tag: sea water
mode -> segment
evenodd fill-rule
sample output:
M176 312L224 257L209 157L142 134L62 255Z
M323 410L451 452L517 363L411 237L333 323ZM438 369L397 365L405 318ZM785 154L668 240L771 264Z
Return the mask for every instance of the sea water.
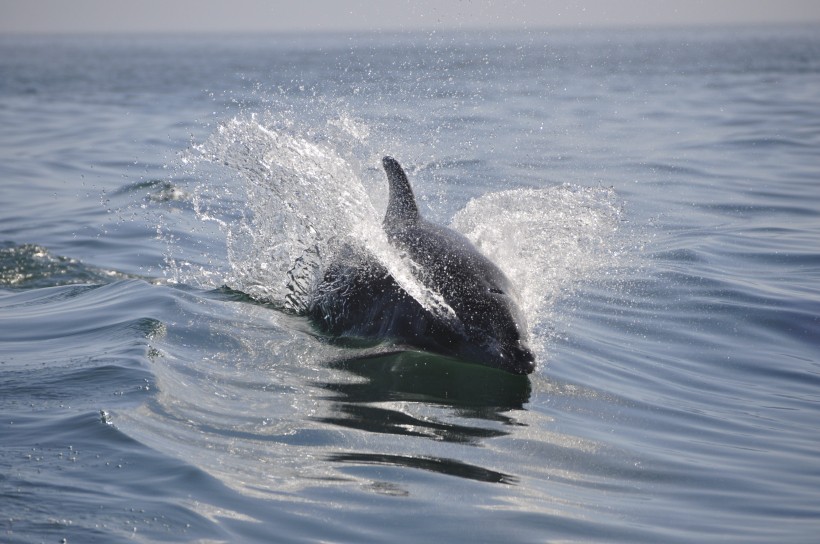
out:
M0 540L7 542L419 542L786 542L814 542L820 528L820 36L816 27L792 27L275 36L0 37L0 508ZM388 153L405 165L424 217L462 232L505 271L518 290L539 368L527 379L389 346L347 347L330 344L299 314L315 279L340 242L367 246L431 312L448 310L414 278L412 266L391 250L379 229L388 187L379 160Z

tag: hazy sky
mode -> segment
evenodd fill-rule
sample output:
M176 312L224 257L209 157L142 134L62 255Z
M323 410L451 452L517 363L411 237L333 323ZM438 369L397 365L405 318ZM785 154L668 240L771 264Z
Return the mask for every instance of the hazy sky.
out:
M578 27L654 25L777 23L788 22L820 22L820 0L600 0L576 1L400 0L225 0L0 0L0 33L21 32L176 32L327 31L499 27Z

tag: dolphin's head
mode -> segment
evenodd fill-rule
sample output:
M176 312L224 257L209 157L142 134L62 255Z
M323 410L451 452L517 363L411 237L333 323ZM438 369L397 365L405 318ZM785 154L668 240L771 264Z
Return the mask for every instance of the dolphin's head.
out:
M466 341L461 348L461 355L466 359L512 373L525 375L533 372L535 368L535 358L527 343L526 324L513 295L494 286L486 288L482 286L481 291L464 298L470 302L459 309L459 317L464 328Z

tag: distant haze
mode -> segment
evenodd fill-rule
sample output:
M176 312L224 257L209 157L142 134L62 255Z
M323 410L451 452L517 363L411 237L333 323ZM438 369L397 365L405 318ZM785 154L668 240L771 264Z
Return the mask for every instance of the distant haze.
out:
M527 28L625 26L758 24L772 23L820 22L820 0L648 0L616 1L608 0L562 1L354 0L303 0L295 1L243 0L0 0L0 33L54 33L209 32L300 32L469 28Z

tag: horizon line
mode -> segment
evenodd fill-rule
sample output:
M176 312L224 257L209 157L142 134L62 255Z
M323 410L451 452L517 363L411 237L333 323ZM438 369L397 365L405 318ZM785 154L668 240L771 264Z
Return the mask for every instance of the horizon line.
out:
M704 30L755 28L805 27L820 26L820 20L795 20L770 22L750 21L698 22L669 22L640 24L606 23L589 23L569 25L498 25L469 24L456 26L418 26L411 28L392 27L384 28L336 28L328 29L313 27L298 29L183 29L140 29L100 30L70 29L56 30L42 29L12 30L0 30L0 37L47 37L92 36L103 37L121 36L126 37L149 36L180 36L201 37L209 35L222 36L249 36L340 35L376 35L393 33L403 35L426 33L493 32L505 33L524 32L544 33L553 31L558 32L606 30L620 31L675 30L697 29Z

